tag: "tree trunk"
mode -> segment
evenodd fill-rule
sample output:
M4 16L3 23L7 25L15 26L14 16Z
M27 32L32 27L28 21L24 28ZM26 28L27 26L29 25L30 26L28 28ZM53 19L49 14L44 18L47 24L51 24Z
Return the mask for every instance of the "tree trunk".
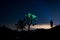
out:
M20 30L23 31L23 28Z
M28 31L30 31L30 25L28 25Z

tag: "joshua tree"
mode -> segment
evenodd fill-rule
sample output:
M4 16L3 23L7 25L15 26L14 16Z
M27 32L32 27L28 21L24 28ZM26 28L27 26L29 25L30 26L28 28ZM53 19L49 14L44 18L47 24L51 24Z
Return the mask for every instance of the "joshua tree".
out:
M30 29L31 24L34 24L31 22L34 22L32 21L36 19L36 16L31 14L32 13L28 13L26 16L28 28L29 31Z
M18 24L16 24L17 28L18 28L22 29L22 32L24 27L25 29L26 23L28 26L28 30L30 30L30 26L33 25L33 20L37 19L36 18L36 16L31 14L32 13L27 13L29 14L25 15L25 17L22 21L21 18L18 22Z
M25 21L25 17L22 21L21 18L18 22L18 24L16 24L17 28L20 28L23 32L23 28L25 28L26 22Z

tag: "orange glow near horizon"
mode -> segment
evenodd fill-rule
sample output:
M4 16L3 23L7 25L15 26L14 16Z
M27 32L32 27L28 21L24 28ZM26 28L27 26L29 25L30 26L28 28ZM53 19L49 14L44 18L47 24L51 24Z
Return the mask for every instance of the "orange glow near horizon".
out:
M40 28L46 29L50 29L51 28L49 24L41 24L43 25L39 25L31 26L31 28L38 29L42 29ZM53 27L55 26L54 24Z
M31 24L30 29L30 30L41 29L51 29L50 24L39 24L32 26ZM23 30L28 30L28 26L25 26L27 27ZM11 28L12 30L16 30L16 26L15 28ZM55 25L52 26L55 27ZM20 30L19 28L18 30Z
M41 29L51 29L50 24L39 24L32 26L31 24L30 29L30 30ZM26 29L23 30L28 30L27 26ZM55 27L55 25L52 26Z

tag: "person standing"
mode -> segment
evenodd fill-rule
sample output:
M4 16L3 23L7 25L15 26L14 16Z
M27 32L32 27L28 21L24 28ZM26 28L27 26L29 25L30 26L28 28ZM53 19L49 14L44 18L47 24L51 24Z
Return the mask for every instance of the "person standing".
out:
M50 26L53 27L53 21L51 19L50 24Z

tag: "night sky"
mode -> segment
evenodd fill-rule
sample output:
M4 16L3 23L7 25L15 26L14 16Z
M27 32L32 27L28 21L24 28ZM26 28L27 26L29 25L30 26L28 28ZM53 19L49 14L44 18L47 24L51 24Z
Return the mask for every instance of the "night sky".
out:
M24 18L24 15L28 13L31 13L37 16L37 23L44 24L48 24L51 18L52 19L53 19L54 24L58 24L56 25L60 24L60 1L58 0L3 0L1 1L0 2L0 25L5 24L16 24L20 18Z

